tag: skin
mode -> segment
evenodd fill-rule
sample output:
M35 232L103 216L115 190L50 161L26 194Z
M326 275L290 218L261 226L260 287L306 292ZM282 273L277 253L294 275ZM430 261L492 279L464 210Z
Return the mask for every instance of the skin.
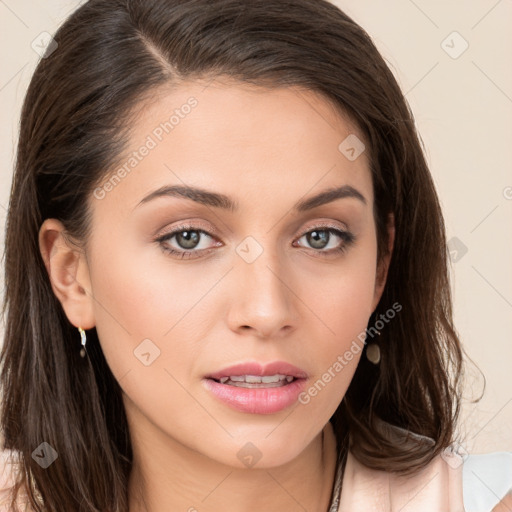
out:
M509 512L512 508L512 489L492 510L492 512Z
M265 89L217 80L209 84L190 82L173 89L160 89L137 114L127 154L139 148L155 128L193 95L199 102L126 177L101 199L91 196L92 234L82 251L65 239L63 225L55 219L46 220L40 230L40 247L55 293L72 325L96 329L107 361L122 389L134 452L134 463L130 484L130 512L199 511L325 511L329 503L335 468L335 438L329 420L344 396L360 357L359 351L308 404L297 403L275 414L252 414L233 410L206 390L202 382L204 375L241 362L285 360L308 372L308 388L322 376L365 329L385 286L389 256L378 265L371 176L366 151L352 162L337 148L350 133L364 139L352 123L335 111L321 95L295 88ZM230 196L240 205L237 213L175 197L162 197L139 205L142 198L163 185L197 186ZM197 244L198 258L181 259L163 252L162 245L184 251L177 237L160 243L154 239L186 221L208 232ZM303 213L292 212L293 204L328 188L351 185L366 198L366 204L355 198L342 198ZM316 229L325 229L325 223L357 237L343 252L325 256L327 250L344 245L344 240L332 234L325 249L304 235ZM145 338L159 348L161 354L147 367L133 353ZM235 250L248 235L255 239L263 252L250 264ZM250 468L236 454L249 442L256 446L262 458ZM390 250L395 232L390 223ZM71 342L80 349L78 334Z

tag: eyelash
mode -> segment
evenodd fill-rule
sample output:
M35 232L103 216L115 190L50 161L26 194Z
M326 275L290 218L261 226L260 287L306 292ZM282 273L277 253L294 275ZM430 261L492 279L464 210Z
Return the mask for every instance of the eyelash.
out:
M200 257L196 255L206 251L210 251L210 249L198 250L179 250L171 249L163 243L168 241L176 235L186 231L191 231L209 236L213 238L211 234L204 230L192 225L180 225L170 232L157 238L155 241L159 243L163 251L169 255L178 257L181 259L188 259ZM321 257L327 257L342 254L355 242L356 237L352 233L335 228L331 226L323 226L319 225L302 234L299 239L315 231L324 231L337 236L342 239L344 243L339 247L326 251L319 249L310 249L323 255Z

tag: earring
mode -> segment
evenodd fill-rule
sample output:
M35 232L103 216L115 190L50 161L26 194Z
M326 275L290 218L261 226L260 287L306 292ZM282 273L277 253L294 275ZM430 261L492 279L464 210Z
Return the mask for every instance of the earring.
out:
M372 363L376 365L380 362L381 355L380 352L380 348L378 344L374 343L371 344L367 346L366 355L367 359Z
M79 332L81 336L81 341L82 347L80 351L80 353L81 357L85 357L86 353L85 347L86 345L86 334L84 330L80 327L78 327Z
M381 353L379 345L376 343L372 343L367 346L366 352L366 356L368 360L372 363L376 365L379 364L381 357ZM381 334L380 330L379 330L375 328L376 331L378 336L382 335Z

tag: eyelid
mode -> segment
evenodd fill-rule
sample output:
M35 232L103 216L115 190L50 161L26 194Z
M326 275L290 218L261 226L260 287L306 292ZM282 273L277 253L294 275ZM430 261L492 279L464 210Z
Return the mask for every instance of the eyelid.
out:
M309 227L302 231L302 236L316 229L323 228L330 228L342 231L349 231L348 226L344 223L336 223L333 221L316 221Z
M202 225L200 220L191 220L189 221L184 221L178 222L178 224L171 227L168 227L161 230L155 235L155 239L161 238L171 234L175 234L181 231L192 230L205 233L210 236L220 236L217 230L212 226L210 224L206 225Z

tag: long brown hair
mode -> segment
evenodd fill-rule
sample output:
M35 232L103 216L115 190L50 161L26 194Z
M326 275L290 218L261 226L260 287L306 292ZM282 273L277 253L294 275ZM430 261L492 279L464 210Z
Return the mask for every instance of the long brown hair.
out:
M88 359L80 359L78 331L71 325L53 291L38 247L38 232L45 218L59 218L72 238L86 243L91 225L87 201L125 149L133 112L157 87L177 85L184 80L225 76L244 82L268 87L299 86L319 93L361 129L371 162L379 259L386 253L388 245L387 218L394 214L396 236L386 286L374 319L399 304L402 311L386 324L379 339L383 360L376 366L362 357L348 391L331 419L340 447L350 434L350 449L356 458L369 467L399 472L418 471L453 441L459 410L463 353L453 323L444 225L441 209L411 112L397 82L366 32L340 9L323 0L91 0L74 12L53 36L59 47L40 61L30 83L22 109L18 149L7 220L5 255L5 338L0 357L2 394L1 425L6 448L20 452L23 482L37 511L127 511L127 484L133 456L120 388L103 356L95 328L88 331ZM431 438L435 441L407 448L379 425L380 420ZM30 455L44 441L57 451L58 459L45 470Z

